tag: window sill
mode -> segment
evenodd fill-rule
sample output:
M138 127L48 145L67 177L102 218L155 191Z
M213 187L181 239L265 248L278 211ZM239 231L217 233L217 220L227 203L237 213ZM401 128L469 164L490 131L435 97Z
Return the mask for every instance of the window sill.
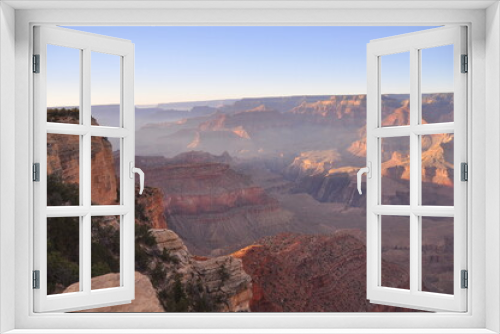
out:
M479 334L496 333L486 329L238 329L158 329L140 330L136 329L124 330L119 329L101 330L60 329L51 330L47 329L40 330L36 329L24 329L22 330L12 330L5 333L6 334L69 334L73 333L78 334L167 334L236 334L282 334L286 333L293 334L379 334L448 334Z

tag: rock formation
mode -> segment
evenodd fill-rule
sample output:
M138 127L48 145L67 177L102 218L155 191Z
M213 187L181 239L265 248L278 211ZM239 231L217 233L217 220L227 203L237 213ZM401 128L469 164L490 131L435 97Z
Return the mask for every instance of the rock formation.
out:
M364 159L358 159L366 157L366 125L357 130L358 139L352 142L346 147L345 151L337 149L337 154L334 158L330 150L301 152L288 167L284 169L284 175L289 179L297 183L296 191L303 191L310 194L319 201L326 202L344 203L348 206L364 206L365 201L357 196L355 201L350 201L354 194L357 170L365 165ZM422 137L422 164L423 198L434 205L453 205L453 134L436 134ZM409 204L409 183L410 173L409 140L387 140L382 142L382 163L381 167L382 181L382 195L384 204ZM408 125L410 112L408 95L382 95L382 126L395 126ZM428 123L426 118L433 122L453 121L453 94L427 94L423 96L422 108L426 110L423 114L422 124ZM319 112L324 109L317 107L329 105L324 101L314 103Z
M191 255L182 241L173 231L165 229L156 229L151 231L156 240L156 248L160 252L149 264L152 279L155 283L161 301L166 311L180 311L179 307L184 307L186 311L249 312L249 304L252 297L251 278L243 269L241 261L230 256L224 256L209 258ZM174 300L176 285L181 287L184 294L184 303L181 299ZM159 271L161 277L156 276Z
M290 110L290 113L297 114L315 115L323 117L323 121L342 121L337 124L344 126L361 126L364 119L366 119L366 95L333 95L329 99L312 102L304 102L298 106Z
M110 142L107 138L93 136L91 143L91 180L92 184L91 193L91 199L94 204L105 205L116 204L118 199L117 194L118 185L114 170L114 161ZM80 151L79 136L73 135L47 134L47 174L55 176L61 183L79 184L80 180L79 175L80 172L79 167ZM68 123L77 124L79 115L77 110L62 111L55 109L49 109L47 117L50 122ZM93 118L92 125L99 125Z
M247 99L235 102L234 105L221 107L218 112L210 116L197 117L178 122L151 124L137 132L138 150L139 154L173 156L188 150L195 149L218 155L227 150L231 156L240 158L259 157L269 157L279 152L286 154L295 154L305 151L331 148L330 142L335 141L337 146L342 149L356 139L356 130L364 125L366 118L366 97L362 95L347 95L343 96L324 96ZM162 144L168 141L168 145Z
M67 183L79 184L79 136L62 135L54 134L47 134L47 175L55 175L59 176L62 182Z
M138 272L135 272L135 299L129 303L120 305L97 308L80 311L81 312L106 312L132 313L135 312L164 312L163 308L157 296L156 290L153 287L148 277ZM108 287L115 287L120 285L120 278L118 273L113 273L92 278L91 284L94 289L100 289ZM68 287L63 293L79 291L79 283L75 283Z
M231 160L225 155L215 157L202 152L190 152L170 159L165 159L161 165L157 159L153 157L154 162L148 163L147 157L143 157L135 164L147 174L146 185L163 189L165 211L170 228L180 235L191 251L199 255L219 255L229 253L251 243L262 236L269 235L288 230L291 214L281 208L277 200L269 195L263 188L254 185L250 177L234 170L229 164L209 161Z
M164 205L164 196L162 191L158 188L149 187L145 187L142 195L139 195L139 187L135 187L136 194L135 199L136 211L138 211L144 216L136 219L136 223L141 224L146 224L147 228L156 229L167 229L167 223L165 218Z
M339 162L341 161L341 156L335 148L330 150L320 151L313 151L303 152L297 157L294 160L287 168L286 173L290 176L301 177L306 176L310 176L328 173L331 170L339 166Z
M233 254L234 257L242 259L245 271L253 278L253 297L250 304L251 312L359 312L382 311L398 311L394 308L371 304L366 300L366 250L361 231L349 231L337 231L332 235L312 235L282 234L261 239L256 243ZM394 263L384 263L384 268L391 268L383 273L383 280L392 286L403 288L408 286L408 272Z
M244 271L240 260L227 256L208 258L191 255L182 241L174 232L166 229L164 194L160 188L146 187L142 195L136 195L135 211L135 225L136 299L130 304L93 309L85 312L152 312L175 311L210 311L233 312L249 311L249 302L251 298L251 279ZM92 217L92 248L93 264L100 264L92 269L92 289L98 289L119 286L119 246L116 242L119 238L117 217ZM78 136L48 135L48 174L55 177L49 180L49 189L63 193L50 195L60 203L65 197L78 197L78 189L69 185L79 184L79 141ZM119 164L115 162L110 142L106 138L92 137L92 200L94 204L116 204L117 196L117 180L115 169L119 169ZM252 194L251 187L226 200L231 206L237 202L254 204L267 199L261 189ZM178 158L184 163L194 163L199 160L204 164L206 159L229 162L230 158L227 153L217 157L187 153ZM51 121L62 121L77 123L78 111L57 110L49 113ZM55 293L78 291L79 285L74 279L67 284L56 280L52 282L56 289ZM69 266L78 268L78 263L63 253L48 254L50 259L55 258L61 266ZM57 225L52 224L50 237L64 234L68 230L58 229L73 225L62 222ZM208 176L214 171L209 167L200 167L201 179ZM233 178L240 180L235 189L248 181L233 171ZM208 165L222 166L222 170L228 171L228 165L213 162ZM176 209L189 210L180 199ZM48 242L65 242L57 238ZM226 185L231 184L232 178L226 181ZM176 171L182 175L182 169ZM115 158L120 157L115 152Z
M107 138L93 136L91 142L91 195L92 203L102 205L110 205L118 203L117 193L118 185L117 178L114 172L114 161L111 144Z
M138 156L135 164L146 172L145 195L136 196L135 241L136 282L139 289L138 299L131 304L98 310L116 312L153 310L172 312L228 312L255 311L315 312L402 311L396 308L370 304L366 299L366 248L362 231L338 231L339 229L365 226L363 211L366 197L357 195L355 173L366 162L366 95L245 99L190 115L180 121L183 112L172 110L175 120L141 126L137 133L137 151L151 156ZM422 137L423 198L439 205L448 205L453 183L453 135L443 134ZM116 151L114 166L111 144L106 138L94 137L92 141L92 201L97 204L116 204L118 195L115 172L119 167ZM445 241L424 243L422 261L427 274L424 280L425 290L450 293L450 257L453 253L452 240L441 231L433 230L428 234ZM79 143L78 136L48 135L48 174L67 185L79 184ZM407 194L409 171L408 149L400 140L383 153L382 173L384 180L384 197L392 204L399 204ZM386 285L408 289L408 275L398 243L384 253L382 280ZM453 121L453 99L451 94L429 94L422 97L423 123ZM382 126L408 125L410 109L408 95L382 95ZM49 121L78 123L78 111L49 111ZM91 280L95 286L111 286L119 282L116 274L101 274ZM56 260L65 255L60 248ZM154 120L161 116L151 114L148 119ZM66 284L56 284L58 289L70 285ZM63 258L76 266L75 260Z

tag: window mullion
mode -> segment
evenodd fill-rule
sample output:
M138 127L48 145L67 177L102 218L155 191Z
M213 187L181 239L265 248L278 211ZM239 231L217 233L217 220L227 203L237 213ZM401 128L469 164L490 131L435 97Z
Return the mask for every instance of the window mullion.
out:
M91 135L90 131L91 121L91 98L90 94L91 56L91 50L86 47L83 51L82 80L82 125L88 130L82 137L82 148L81 152L82 156L81 160L82 164L81 168L82 174L81 187L83 194L82 198L84 207L90 210L91 202ZM82 217L82 241L81 246L82 260L80 266L83 277L82 284L83 286L81 290L86 293L90 293L91 289L91 216L89 211Z
M82 80L82 90L81 94L82 98L82 125L87 126L91 126L91 112L90 108L91 104L90 88L91 64L91 51L88 47L83 50Z
M411 209L410 220L410 290L413 294L418 291L420 274L420 270L419 266L420 260L420 240L419 225L420 218L412 210L420 204L420 179L419 175L420 171L420 153L419 136L414 132L414 128L418 125L419 121L419 59L419 51L415 48L410 48L410 126L411 130L410 137L410 205Z

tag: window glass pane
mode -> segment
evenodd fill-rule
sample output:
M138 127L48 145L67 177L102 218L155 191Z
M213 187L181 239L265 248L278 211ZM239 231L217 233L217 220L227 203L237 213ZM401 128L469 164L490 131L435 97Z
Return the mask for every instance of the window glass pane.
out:
M120 56L106 54L95 52L91 52L91 111L93 119L91 124L95 125L119 127L120 123L121 80L120 77L121 69Z
M409 276L410 254L410 220L408 216L383 216L381 219L381 230L382 262L381 266L382 270L381 285L385 287L390 287L404 289L409 289Z
M47 97L47 121L52 122L78 124L80 119L79 115L80 103L80 79L80 60L81 50L53 45L47 45Z
M91 218L91 234L92 238L91 253L91 274L92 278L91 285L92 290L115 287L121 286L120 281L120 216L100 216Z
M62 217L60 218L47 218L47 294L57 294L78 291L78 287L75 289L67 289L71 284L79 282L80 232L80 217Z
M453 82L454 78L453 73L454 60L453 55L453 45L437 47L421 50L421 81L422 103L421 109L422 111L422 123L452 122L454 118L454 95Z
M454 279L453 275L454 271L454 219L450 217L422 217L422 290L425 291L449 294L453 294L454 290L453 285Z
M409 114L410 110L409 100L410 86L410 59L409 52L381 56L380 64L381 96L381 104L382 108L381 117L381 126L398 126L410 124Z
M390 137L390 138L381 138L381 204L386 205L409 205L410 177L410 159L409 152L410 146L409 137Z
M91 163L92 167L91 174L91 199L92 205L118 205L120 202L120 184L118 174L115 173L115 164L114 160L116 155L119 162L120 152L120 141L116 139L112 140L111 138L103 137L93 136L91 140ZM117 144L112 145L112 141Z
M79 194L80 169L79 165L80 157L80 136L75 135L47 134L47 206L65 206L80 205Z
M422 153L422 205L454 206L454 134L436 134L434 135L426 135L421 137Z

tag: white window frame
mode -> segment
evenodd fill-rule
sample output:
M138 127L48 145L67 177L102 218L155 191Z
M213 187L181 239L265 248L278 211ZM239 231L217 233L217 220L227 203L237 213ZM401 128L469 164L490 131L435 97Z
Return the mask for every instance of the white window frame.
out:
M464 312L467 308L467 290L461 287L461 270L467 270L467 186L469 182L461 181L461 163L467 163L467 133L466 126L467 104L467 73L461 73L461 56L467 54L466 27L458 25L431 29L369 41L367 48L367 76L368 80L367 97L367 161L371 176L367 180L367 297L372 303L416 308L430 311L434 310ZM454 121L445 123L423 124L421 110L421 75L422 71L421 50L452 44ZM454 254L453 259L453 294L445 294L422 291L422 217L451 217L453 221ZM453 194L454 206L438 206L422 205L421 154L421 135L454 133L454 163L455 168ZM382 127L382 105L381 78L383 73L382 60L383 56L406 52L409 56L408 70L409 74L410 116L408 125ZM409 225L409 290L382 286L382 226L384 218L391 215L403 217ZM409 205L384 205L381 201L382 193L381 160L382 140L393 137L408 138L410 162Z
M106 10L101 7L112 6L111 2L83 2L75 5L47 3L52 9L28 9L16 11L14 25L10 5L17 6L16 1L1 4L0 23L15 31L15 88L6 85L13 72L7 71L8 77L0 78L2 98L1 120L15 124L15 146L9 150L8 131L0 133L1 159L15 159L15 227L6 224L5 217L14 217L8 210L2 213L0 261L2 276L0 281L2 330L16 329L15 333L35 333L37 329L58 329L65 333L85 328L94 333L125 329L130 333L144 333L146 328L174 332L178 328L190 329L196 333L210 328L214 332L249 332L283 332L287 329L301 329L294 332L406 333L436 333L440 332L487 333L500 331L499 258L500 231L497 223L500 219L499 196L500 178L497 171L500 162L498 126L500 100L497 93L500 89L500 24L498 3L488 2L413 2L406 8L399 0L397 9L389 9L394 5L383 1L371 3L368 10L365 3L338 1L334 4L297 2L246 4L224 5L214 1L181 5L175 2L163 6L171 8ZM470 286L468 292L469 307L467 313L405 314L309 314L141 314L34 314L30 284L32 261L28 261L32 242L32 184L30 180L32 148L32 77L29 71L32 40L32 27L36 24L84 25L343 25L423 25L464 24L469 27L469 44L470 68L468 100L470 113L468 122L470 137L468 144L470 155L469 214L471 242L468 247L469 257ZM13 37L4 29L0 34L2 49L0 56L0 69L5 70L14 63L4 52L12 53ZM14 186L4 171L13 171L12 166L1 160L1 182ZM0 208L5 209L9 192L2 186ZM19 2L20 6L43 6L44 2ZM6 114L4 107L15 106L15 116ZM486 184L485 171L493 172ZM15 93L15 98L3 98L9 93ZM150 2L144 1L143 7L151 6ZM143 324L140 330L133 331L139 324ZM58 10L56 6L71 7ZM88 9L74 9L85 5ZM452 6L463 6L459 10Z
M71 311L127 303L134 299L135 294L134 255L134 212L135 188L132 170L135 158L134 60L134 45L130 41L58 27L36 26L34 30L34 54L38 54L40 59L39 72L33 75L34 91L34 148L34 162L39 163L39 181L33 184L34 216L33 224L34 230L34 270L39 270L39 289L34 290L34 312ZM47 45L55 45L78 50L80 65L80 111L79 124L71 124L47 122ZM73 217L78 219L79 227L79 291L70 293L47 295L47 217ZM47 134L79 135L80 204L76 206L47 206ZM120 110L118 127L100 126L91 125L91 59L94 52L117 56L120 65ZM91 219L99 216L119 216L119 240L120 287L95 290L91 290ZM120 142L120 197L118 205L93 205L91 193L91 140L93 136L114 138Z

